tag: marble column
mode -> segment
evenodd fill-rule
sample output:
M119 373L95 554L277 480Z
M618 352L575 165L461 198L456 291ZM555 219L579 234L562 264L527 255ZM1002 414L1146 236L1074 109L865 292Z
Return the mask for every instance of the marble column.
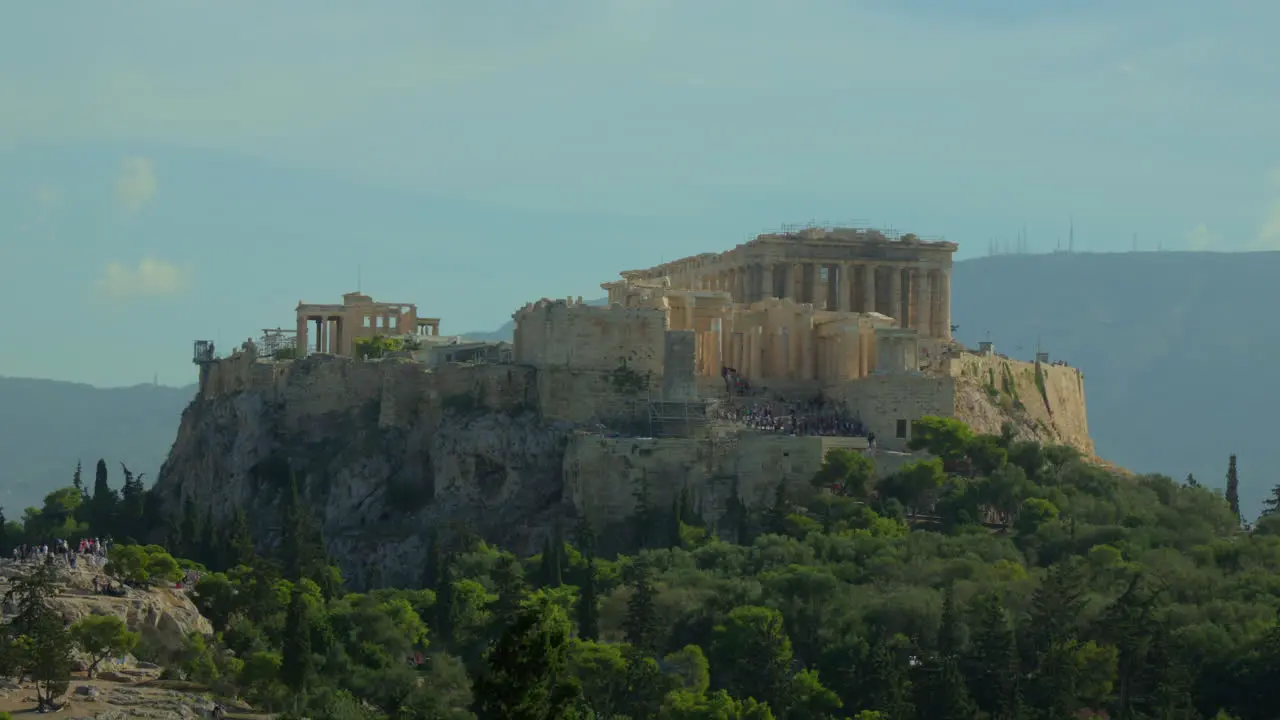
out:
M767 300L773 296L773 263L768 262L760 266L760 283L761 287L760 300Z
M747 302L747 294L750 287L749 276L750 278L750 268L747 266L741 266L737 272L737 279L733 294L735 303L743 303Z
M848 312L850 309L853 283L852 285L851 264L846 262L838 264L837 291L837 310L841 312Z
M938 286L936 291L939 296L939 305L940 309L938 321L941 339L951 340L951 320L950 269L945 269L938 272Z
M890 283L890 302L887 314L896 319L899 327L903 328L907 327L903 311L902 292L902 268L898 266L891 266Z
M870 313L877 312L877 293L876 282L877 266L873 264L865 264L860 266L860 270L863 278L863 295L864 313Z
M781 267L783 272L782 292L781 297L785 299L797 300L795 293L795 265L790 263L783 263Z
M297 323L295 344L297 356L302 357L308 353L308 322L305 316L298 316Z
M801 266L801 283L800 302L812 304L816 303L815 290L817 284L818 276L817 266L812 263L803 263Z
M916 294L916 311L913 325L922 336L932 336L931 317L932 289L931 272L928 268L918 268L913 271Z

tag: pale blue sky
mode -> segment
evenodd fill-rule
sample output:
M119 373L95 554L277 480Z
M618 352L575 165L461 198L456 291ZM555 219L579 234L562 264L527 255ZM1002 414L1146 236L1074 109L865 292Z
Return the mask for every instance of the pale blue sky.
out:
M598 284L621 270L731 245L784 222L855 219L960 241L962 257L985 253L991 236L1012 237L1025 223L1033 251L1050 251L1075 215L1078 250L1128 250L1135 232L1141 247L1235 249L1280 248L1280 152L1274 140L1280 107L1280 2L1128 2L736 0L344 1L51 1L10 3L0 15L0 300L5 306L0 374L86 381L102 385L191 382L190 341L221 336L225 348L269 325L290 325L297 300L332 302L355 285L359 265L367 293L444 317L444 332L491 329L525 301L544 296L599 296Z

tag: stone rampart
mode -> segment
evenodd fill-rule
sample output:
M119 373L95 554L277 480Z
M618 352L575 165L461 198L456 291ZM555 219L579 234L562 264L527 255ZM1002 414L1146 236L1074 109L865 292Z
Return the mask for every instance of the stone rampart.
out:
M979 432L999 433L1004 422L1014 421L1021 433L1048 442L1059 442L1073 446L1091 456L1094 450L1088 427L1083 372L1070 366L1014 360L991 354L964 353L950 361L950 373L957 380L960 391L957 397L956 415Z
M513 316L516 322L514 353L516 362L540 368L571 368L579 370L608 372L624 366L637 373L660 375L662 371L664 346L668 320L666 311L660 308L611 306L601 307L563 300L543 300L524 307Z
M832 399L843 403L876 437L878 446L896 450L904 449L909 439L911 422L925 416L952 417L955 413L955 382L954 378L910 373L873 375L843 384L828 392Z

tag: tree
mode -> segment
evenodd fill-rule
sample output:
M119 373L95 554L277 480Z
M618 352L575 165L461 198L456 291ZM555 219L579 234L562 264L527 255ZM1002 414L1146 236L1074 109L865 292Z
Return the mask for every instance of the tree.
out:
M96 466L94 488L89 512L91 530L96 534L102 536L110 534L114 528L115 516L118 500L116 492L109 486L107 466L104 459L99 459Z
M651 572L647 562L638 558L633 571L635 575L632 587L633 592L628 602L627 614L624 620L624 629L626 641L634 647L646 653L653 653L658 649L661 627L657 614L654 598L656 592L652 583Z
M1271 489L1269 496L1263 500L1264 509L1262 515L1271 515L1280 512L1280 483Z
M109 657L120 657L132 651L139 641L139 635L129 631L123 620L116 616L89 615L76 622L70 629L71 640L89 657L90 663L87 669L87 677L91 679L101 661Z
M9 537L9 533L3 507L0 507L0 561L8 557L13 549L13 540Z
M741 606L730 611L723 624L714 628L713 655L716 667L726 673L726 687L736 697L754 697L781 711L789 707L793 677L793 652L781 613L774 609L754 606Z
M29 641L29 652L25 665L36 685L38 706L43 709L57 710L56 699L66 693L70 679L72 660L72 641L60 615L46 606L30 626L26 634Z
M123 533L138 533L143 524L143 518L145 510L145 489L142 481L144 475L135 476L122 461L121 466L124 482L121 493L118 521L118 526Z
M287 612L282 649L280 678L295 696L303 695L313 670L311 642L310 615L306 598L301 591L294 589Z
M559 720L573 717L581 695L579 687L566 673L568 647L571 641L571 624L561 608L555 605L544 595L527 602L517 614L515 620L489 652L482 673L474 682L475 711L482 720Z
M1241 516L1239 504L1239 483L1237 471L1237 457L1234 453L1229 456L1229 463L1226 478L1226 486L1225 497L1231 510L1238 520Z
M835 488L842 494L849 497L862 498L866 496L870 482L875 476L875 467L871 460L858 451L837 448L826 452L821 469L815 474L812 482L815 486Z
M577 621L579 637L588 640L599 640L599 605L597 583L597 570L594 558L589 557L583 580L577 605Z
M540 584L544 587L555 588L563 585L561 557L563 553L563 542L557 529L553 536L546 538L541 558L540 575Z
M990 592L978 598L975 621L969 651L965 656L963 666L967 683L979 708L994 720L1012 720L1019 715L1018 681L1020 670L1015 637L1005 608L999 594Z
M438 527L433 527L430 532L427 545L425 566L423 572L422 584L424 588L434 591L438 591L443 562L443 549L441 545L440 533Z
M4 597L4 603L16 610L7 628L14 639L22 638L19 665L25 669L36 683L38 705L42 709L57 709L55 699L66 692L71 670L71 640L60 614L51 608L49 601L57 592L55 568L50 554L48 561L38 566L27 575L15 578Z
M243 565L247 566L253 564L256 554L246 514L242 508L237 507L224 544L224 551L221 558L226 569L230 569Z
M86 492L82 480L82 463L78 460L73 476L73 487L82 493Z

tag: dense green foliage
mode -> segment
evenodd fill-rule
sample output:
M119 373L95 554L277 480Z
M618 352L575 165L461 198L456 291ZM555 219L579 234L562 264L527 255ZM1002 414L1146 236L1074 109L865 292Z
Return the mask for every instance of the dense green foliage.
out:
M862 455L834 450L801 503L780 491L771 508L733 510L733 543L720 537L681 495L666 510L647 506L650 489L641 487L637 547L628 555L597 557L591 528L553 532L541 555L523 559L464 534L449 541L433 535L422 575L424 588L345 592L293 484L283 496L281 551L271 559L255 554L243 515L217 528L190 505L174 520L171 548L212 570L201 579L193 598L217 631L212 638L193 636L180 656L168 659L172 672L273 710L329 718L659 718L670 720L825 718L1052 720L1081 717L1208 718L1224 713L1247 720L1271 718L1279 704L1280 516L1266 515L1247 532L1223 495L1158 476L1122 476L1088 464L1070 449L972 433L954 421L929 417L914 426L914 444L934 455L876 483ZM57 528L58 501L27 515L34 528Z

